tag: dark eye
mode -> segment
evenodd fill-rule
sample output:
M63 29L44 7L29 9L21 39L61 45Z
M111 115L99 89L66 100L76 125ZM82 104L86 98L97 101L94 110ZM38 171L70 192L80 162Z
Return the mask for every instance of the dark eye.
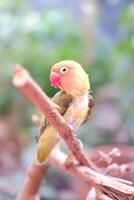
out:
M64 74L68 71L68 68L66 67L62 67L60 70L61 73Z

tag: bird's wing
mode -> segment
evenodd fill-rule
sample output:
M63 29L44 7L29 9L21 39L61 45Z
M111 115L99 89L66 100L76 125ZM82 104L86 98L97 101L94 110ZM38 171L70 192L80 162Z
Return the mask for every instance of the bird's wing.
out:
M57 108L60 114L63 116L67 110L71 103L73 99L72 95L68 94L67 93L63 91L59 91L52 99L52 100L56 105L57 103ZM38 140L41 135L45 129L49 126L50 126L50 123L45 119L43 119L42 124L41 123L39 134L36 139Z
M90 94L88 98L89 99L88 102L88 110L85 118L82 124L86 123L88 120L91 113L91 111L94 105L94 100L92 96Z

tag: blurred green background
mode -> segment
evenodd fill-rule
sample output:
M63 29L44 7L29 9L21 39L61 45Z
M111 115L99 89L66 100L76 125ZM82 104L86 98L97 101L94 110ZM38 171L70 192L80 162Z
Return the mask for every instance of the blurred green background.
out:
M57 91L51 87L49 80L50 69L52 65L61 60L68 59L72 59L82 64L89 75L91 83L92 94L95 100L95 106L91 118L88 123L80 129L78 135L82 140L86 148L107 144L123 143L133 145L134 143L134 46L134 4L133 0L70 0L66 1L56 0L52 1L46 0L1 0L0 3L0 153L0 199L14 199L23 182L25 169L32 159L34 155L36 148L34 137L38 130L31 120L31 115L35 113L39 114L39 112L24 95L13 86L11 81L15 65L19 63L27 68L35 79L50 97ZM70 196L64 199L65 195L62 195L66 190L70 191L68 185L70 185L69 179L63 174L56 170L51 170L47 177L47 184L42 186L41 193L42 199L70 200Z

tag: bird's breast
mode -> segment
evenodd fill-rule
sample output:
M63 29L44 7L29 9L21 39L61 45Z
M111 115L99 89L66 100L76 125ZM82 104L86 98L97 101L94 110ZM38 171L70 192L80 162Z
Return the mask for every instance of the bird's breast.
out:
M78 129L80 125L81 125L85 118L87 114L88 108L88 96L87 94L79 97L75 97L72 102L66 113L64 117L65 117L66 122L70 125L73 126L74 130Z

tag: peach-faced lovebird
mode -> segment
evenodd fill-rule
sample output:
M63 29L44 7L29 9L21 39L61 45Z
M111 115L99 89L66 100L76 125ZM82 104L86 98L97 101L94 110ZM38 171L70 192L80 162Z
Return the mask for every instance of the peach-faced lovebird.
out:
M60 113L64 118L69 125L73 127L74 131L76 131L80 126L82 124L87 121L90 111L89 103L91 99L91 97L89 94L90 85L89 81L88 76L84 70L79 63L76 62L71 60L66 60L57 63L53 66L51 70L50 79L51 85L55 87L59 87L61 89L52 99L53 102L58 105L58 110ZM37 159L39 163L41 163L45 161L48 157L48 156L53 149L58 143L61 138L60 137L58 133L50 123L46 120L45 119L41 126L38 140L37 155Z

